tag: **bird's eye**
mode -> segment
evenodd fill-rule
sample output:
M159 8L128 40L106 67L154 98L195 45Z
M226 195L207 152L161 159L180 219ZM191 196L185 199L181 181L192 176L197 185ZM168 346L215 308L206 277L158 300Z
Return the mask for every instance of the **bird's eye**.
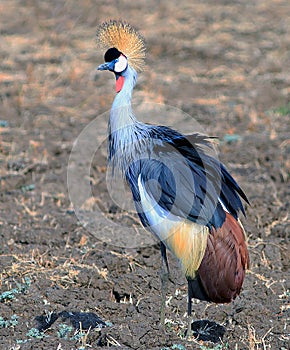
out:
M120 56L116 61L114 68L114 70L116 73L120 73L124 71L127 67L128 63L127 59L124 55L120 55Z

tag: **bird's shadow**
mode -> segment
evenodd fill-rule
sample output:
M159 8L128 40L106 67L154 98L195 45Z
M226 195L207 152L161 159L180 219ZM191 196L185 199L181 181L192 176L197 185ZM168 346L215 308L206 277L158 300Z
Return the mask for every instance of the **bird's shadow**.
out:
M225 327L212 321L206 320L200 320L192 322L191 326L192 334L197 340L205 341L205 342L209 341L215 343L221 342L226 331Z

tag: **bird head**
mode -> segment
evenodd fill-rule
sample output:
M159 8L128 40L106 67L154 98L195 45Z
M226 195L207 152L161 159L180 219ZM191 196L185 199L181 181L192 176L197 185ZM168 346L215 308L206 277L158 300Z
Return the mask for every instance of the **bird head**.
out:
M97 70L107 70L111 71L115 73L116 81L116 93L120 92L124 84L124 77L122 73L127 69L128 65L128 61L126 56L116 48L115 47L107 50L104 56L105 63L100 65Z
M121 91L123 87L128 64L134 69L138 71L141 71L144 65L145 51L145 47L144 40L140 34L130 25L123 21L109 20L111 21L102 23L97 29L97 33L96 37L98 46L106 50L104 57L105 63L99 66L97 70L108 70L115 73L116 81L116 91L117 93Z

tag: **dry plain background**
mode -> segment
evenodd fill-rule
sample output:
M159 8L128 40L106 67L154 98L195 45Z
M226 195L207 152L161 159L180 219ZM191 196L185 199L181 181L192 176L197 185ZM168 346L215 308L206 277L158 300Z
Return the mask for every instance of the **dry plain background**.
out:
M290 5L288 0L240 1L90 1L1 1L0 6L0 190L0 349L75 349L119 346L126 349L289 349L290 276L289 267L289 181ZM227 330L222 343L215 344L184 340L179 336L184 330L186 303L186 283L175 260L169 257L174 283L170 285L166 315L168 321L165 333L158 325L160 298L159 270L160 258L157 243L129 249L105 243L96 238L106 234L104 226L93 236L74 215L67 188L67 166L73 143L85 126L109 109L114 95L114 78L109 74L95 74L95 67L102 62L103 53L97 51L94 39L96 25L110 18L124 18L139 29L147 40L147 69L140 76L133 100L138 104L160 103L177 108L176 117L171 113L162 121L181 130L192 131L190 118L179 120L178 108L188 113L211 135L219 137L219 155L247 193L252 207L246 206L247 219L243 221L248 232L251 264L241 296L231 305L195 304L196 319L206 318L224 324ZM117 222L124 232L139 225L134 215L118 208L107 193L105 180L106 164L104 151L94 158L90 174L94 197L82 208L89 214L97 205L112 222ZM64 310L93 312L112 324L101 331L91 330L80 337L60 332L66 327L60 319L44 334L33 333L34 317ZM104 120L100 119L98 133L105 133ZM158 118L148 115L151 122L158 122Z

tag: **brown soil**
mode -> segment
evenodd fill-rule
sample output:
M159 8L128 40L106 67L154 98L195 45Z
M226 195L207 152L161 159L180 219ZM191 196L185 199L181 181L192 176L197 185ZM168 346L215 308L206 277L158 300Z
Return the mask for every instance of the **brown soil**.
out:
M289 165L290 8L289 1L159 1L10 1L0 3L0 97L1 101L0 130L0 234L2 244L0 250L0 349L78 349L117 346L126 349L288 349L290 340L289 317L290 304L289 237ZM140 29L147 42L147 68L141 75L133 97L139 112L152 123L163 123L187 132L194 132L197 123L210 135L219 136L219 157L225 163L249 197L252 206L246 206L247 218L242 220L248 233L251 263L241 296L229 305L218 305L201 302L194 305L194 318L214 321L225 326L226 332L220 344L207 343L182 337L186 328L187 287L185 279L175 259L169 256L173 282L168 289L165 330L159 326L160 290L159 271L161 260L157 242L141 229L127 199L113 200L107 189L105 151L106 119L114 94L114 79L112 75L94 71L103 59L94 42L96 25L110 18L125 19ZM74 143L87 125L91 125L89 142L96 138L96 153L89 173L83 176L91 183L92 196L82 203L81 177L67 184L68 163ZM35 316L48 315L55 311L93 312L112 325L75 334L69 327L64 335L66 320L59 319L46 331L37 334ZM75 153L70 164L78 170L83 168L82 155ZM99 208L102 213L99 220L89 223ZM160 114L160 118L149 112L151 108ZM77 214L71 209L76 204Z

